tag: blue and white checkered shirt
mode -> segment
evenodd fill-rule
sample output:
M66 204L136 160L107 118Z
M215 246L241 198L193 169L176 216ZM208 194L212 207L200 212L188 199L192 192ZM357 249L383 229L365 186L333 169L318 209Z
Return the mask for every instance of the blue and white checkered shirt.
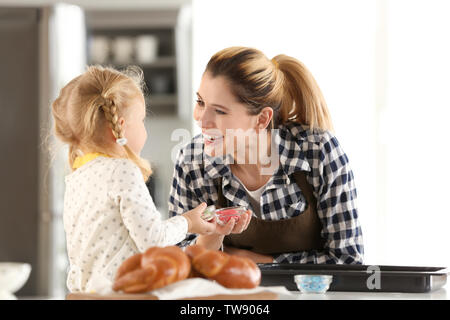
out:
M304 196L292 177L293 172L300 170L305 171L308 183L313 187L313 193L317 200L317 212L323 227L320 235L326 240L325 249L286 253L274 256L275 263L311 263L346 264L363 263L363 241L361 228L359 223L356 202L357 193L354 182L354 177L347 157L334 136L328 131L313 132L303 125L291 122L279 127L274 140L278 143L280 166L268 182L260 200L261 219L270 220L289 219L302 213L307 208ZM218 197L213 180L222 176L223 194L230 206L244 206L252 208L244 188L232 173L228 161L217 161L203 152L204 145L202 135L198 135L180 151L174 171L173 181L170 194L169 211L170 216L181 214L198 206L203 201L209 205L217 203ZM184 246L194 243L196 234L189 234L179 245Z

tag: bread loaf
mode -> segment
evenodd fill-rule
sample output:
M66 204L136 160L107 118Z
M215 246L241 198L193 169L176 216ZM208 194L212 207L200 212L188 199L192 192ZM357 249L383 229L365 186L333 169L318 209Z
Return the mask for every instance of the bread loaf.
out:
M114 291L122 291L126 293L134 293L145 292L157 289L167 285L187 278L190 272L191 266L189 259L185 253L177 246L171 246L167 247L151 247L145 253L133 255L122 263L117 272L113 288Z
M186 248L185 252L177 246L161 247L152 247L148 249L142 254L140 253L132 256L124 261L117 271L115 280L113 287L113 291L122 291L126 293L139 293L151 291L190 277L203 277L215 281L228 288L253 288L259 285L261 280L261 271L251 259L230 255L220 251L210 250L198 245L194 245Z
M194 245L186 248L186 254L190 257L193 269L206 278L216 281L225 287L230 288L253 288L259 286L261 279L261 272L257 265L251 260L247 258L232 255L219 251L205 249L205 248L198 245Z

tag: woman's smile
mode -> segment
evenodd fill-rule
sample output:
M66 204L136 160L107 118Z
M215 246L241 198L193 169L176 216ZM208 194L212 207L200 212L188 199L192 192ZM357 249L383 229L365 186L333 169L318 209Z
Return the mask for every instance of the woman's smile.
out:
M204 143L209 146L211 145L215 145L221 143L223 140L223 136L219 135L212 135L204 133L203 132Z

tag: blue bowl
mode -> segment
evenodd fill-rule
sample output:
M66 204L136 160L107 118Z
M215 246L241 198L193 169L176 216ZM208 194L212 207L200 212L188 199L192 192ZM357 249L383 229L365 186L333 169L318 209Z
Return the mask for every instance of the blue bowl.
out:
M333 276L329 275L295 275L294 280L296 283L299 290L303 293L324 293L328 290L330 285L332 282Z

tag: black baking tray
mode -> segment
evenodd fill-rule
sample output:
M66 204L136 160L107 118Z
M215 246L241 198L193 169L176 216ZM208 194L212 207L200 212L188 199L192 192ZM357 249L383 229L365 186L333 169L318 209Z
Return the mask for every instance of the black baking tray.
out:
M448 269L444 267L429 267L395 266L383 265L379 266L361 265L342 265L320 264L294 264L258 264L262 275L261 286L284 286L289 290L294 291L298 289L294 281L294 276L298 274L308 274L329 275L333 275L333 280L328 291L373 292L392 292L415 293L424 293L434 291L444 286L447 280ZM379 270L379 282L374 282L375 270ZM373 285L379 284L378 288ZM372 285L370 289L368 283Z

